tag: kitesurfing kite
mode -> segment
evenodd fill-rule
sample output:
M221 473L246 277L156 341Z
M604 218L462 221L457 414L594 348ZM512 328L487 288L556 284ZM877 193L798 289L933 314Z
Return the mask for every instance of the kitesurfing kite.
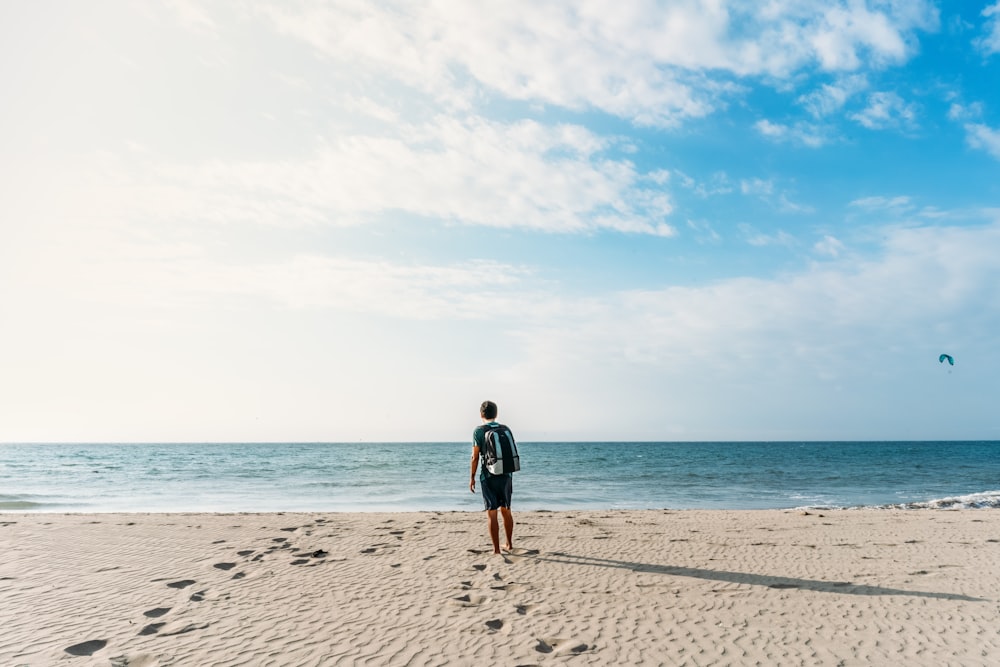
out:
M954 367L954 360L952 356L947 354L941 354L939 357L939 363L943 363L947 360L948 364Z

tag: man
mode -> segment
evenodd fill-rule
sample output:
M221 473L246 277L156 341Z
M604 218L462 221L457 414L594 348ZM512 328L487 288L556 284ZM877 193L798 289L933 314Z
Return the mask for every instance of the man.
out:
M514 522L510 508L512 493L512 474L493 475L486 468L484 460L480 475L481 490L489 523L489 531L495 554L500 554L498 511L502 514L506 540L504 548L508 551L513 551L512 538ZM497 405L491 401L484 401L480 408L480 415L483 423L474 430L472 456L470 466L470 492L475 493L477 467L479 466L485 450L485 434L492 427L498 426L496 419L498 412Z

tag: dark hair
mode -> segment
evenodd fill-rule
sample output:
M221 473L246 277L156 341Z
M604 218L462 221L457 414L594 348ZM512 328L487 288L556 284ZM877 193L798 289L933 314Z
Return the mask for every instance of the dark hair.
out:
M491 401L485 401L481 404L480 411L481 418L489 419L491 420L496 418L498 411L497 405Z

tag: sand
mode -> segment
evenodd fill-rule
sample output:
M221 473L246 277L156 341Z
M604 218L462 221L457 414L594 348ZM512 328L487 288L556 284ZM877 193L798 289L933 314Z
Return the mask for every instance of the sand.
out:
M484 514L469 512L246 514L1 514L0 526L0 665L242 665L921 665L1000 665L1000 511L854 511L776 511L581 511L516 513L515 552L501 557L490 553Z

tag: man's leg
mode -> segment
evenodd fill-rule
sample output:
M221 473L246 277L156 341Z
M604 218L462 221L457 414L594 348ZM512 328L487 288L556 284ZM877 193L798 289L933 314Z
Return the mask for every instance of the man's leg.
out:
M501 507L500 511L503 517L504 528L505 530L506 544L505 548L509 551L513 549L512 543L512 539L514 523L512 513L509 507ZM499 537L499 531L497 528L497 539L493 541L496 548ZM496 519L494 511L494 521Z
M493 546L495 555L500 553L499 536L499 525L497 513L497 510L487 510L489 525L489 531ZM509 510L504 509L509 515ZM507 524L505 520L505 528Z

